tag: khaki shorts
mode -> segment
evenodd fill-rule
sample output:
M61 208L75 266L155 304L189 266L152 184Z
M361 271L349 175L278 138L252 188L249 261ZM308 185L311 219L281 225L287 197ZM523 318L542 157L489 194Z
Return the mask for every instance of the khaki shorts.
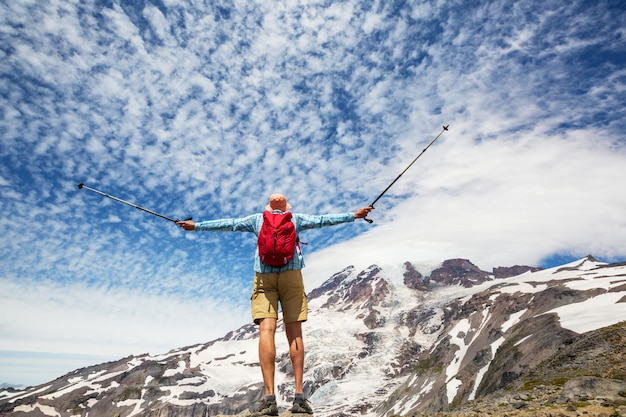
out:
M278 319L278 307L279 301L282 309L283 317L283 321L287 323L307 320L308 308L301 270L288 270L276 273L255 273L254 284L251 299L251 308L253 320L257 324L264 318L274 318Z

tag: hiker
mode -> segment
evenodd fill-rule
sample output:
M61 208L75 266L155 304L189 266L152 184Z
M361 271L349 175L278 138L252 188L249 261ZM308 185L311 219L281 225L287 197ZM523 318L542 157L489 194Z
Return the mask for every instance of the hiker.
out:
M295 396L291 412L313 414L312 409L303 392L304 352L301 323L307 320L308 308L301 270L304 266L303 254L295 240L289 250L290 254L282 259L272 263L278 267L262 262L260 252L267 250L261 241L274 218L280 220L284 215L291 219L284 227L291 227L294 240L301 231L349 222L366 217L373 207L360 208L354 213L348 212L336 214L314 215L290 213L291 206L283 194L272 194L264 213L259 213L240 218L212 220L195 223L191 221L181 221L176 223L186 230L207 231L235 231L256 233L258 239L254 266L255 274L251 302L252 317L260 332L259 343L259 358L266 396L259 403L252 415L257 416L266 415L277 416L278 411L274 389L275 361L276 357L275 342L279 301L283 312L283 319L295 380Z

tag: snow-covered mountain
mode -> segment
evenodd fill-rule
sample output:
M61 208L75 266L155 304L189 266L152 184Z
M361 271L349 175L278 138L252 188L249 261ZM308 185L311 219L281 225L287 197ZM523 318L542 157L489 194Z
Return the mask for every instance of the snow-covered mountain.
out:
M305 389L317 416L362 415L366 416L401 415L444 410L491 393L507 385L558 351L560 347L580 334L626 320L626 264L604 264L590 256L576 262L546 270L520 266L483 271L467 260L448 260L436 265L406 264L383 268L373 265L361 272L350 266L335 274L309 294L310 320L303 325L305 348ZM255 325L247 325L209 343L176 349L161 355L136 356L75 371L48 383L22 391L0 390L0 416L197 416L241 413L263 393L257 354L258 333ZM279 407L285 408L290 404L293 393L293 379L286 341L280 340L282 328L278 331L276 379Z

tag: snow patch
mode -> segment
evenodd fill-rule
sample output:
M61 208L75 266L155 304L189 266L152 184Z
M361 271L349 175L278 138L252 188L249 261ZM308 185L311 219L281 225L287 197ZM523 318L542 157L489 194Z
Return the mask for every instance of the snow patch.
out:
M47 416L56 417L61 417L61 414L54 409L53 407L39 404L39 403L32 405L21 405L14 408L13 412L21 412L28 413L33 412L37 410L43 414Z
M173 369L168 369L163 373L163 377L167 377L176 375L177 374L182 374L186 368L186 364L185 361L179 361L178 364L177 368Z
M626 320L626 303L618 301L624 297L623 293L616 292L602 294L579 303L574 303L556 308L544 314L557 313L562 327L573 331L579 334L618 323Z

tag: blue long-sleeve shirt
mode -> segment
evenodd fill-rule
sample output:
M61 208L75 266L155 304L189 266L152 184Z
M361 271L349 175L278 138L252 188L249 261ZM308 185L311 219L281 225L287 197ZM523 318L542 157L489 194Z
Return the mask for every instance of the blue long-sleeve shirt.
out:
M235 231L236 232L249 232L254 233L258 238L263 221L263 216L261 212L241 218L221 219L199 222L195 224L195 230L200 231L225 232ZM347 222L352 222L355 220L354 213L347 213L316 215L303 214L293 213L292 221L294 222L297 235L298 233L305 230L335 225ZM262 273L268 273L301 269L305 266L303 255L299 248L296 248L294 257L286 265L279 267L273 267L262 263L259 256L257 247L255 254L254 271Z

